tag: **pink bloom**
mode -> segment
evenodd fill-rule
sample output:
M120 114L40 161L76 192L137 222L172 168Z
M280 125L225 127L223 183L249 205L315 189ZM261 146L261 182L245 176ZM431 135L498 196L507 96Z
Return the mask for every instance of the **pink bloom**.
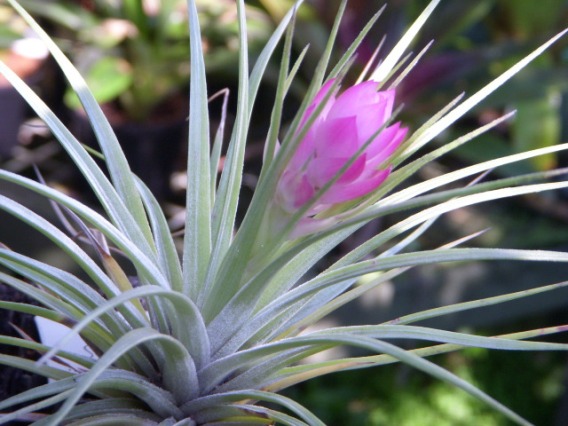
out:
M407 129L396 123L382 130L378 135L373 136L391 117L395 95L395 90L377 91L377 82L368 81L350 87L338 96L332 94L306 134L285 170L278 184L277 199L281 207L288 212L293 212L306 203L327 183L331 180L348 161L374 136L363 152L309 211L308 215L319 213L335 204L353 200L368 194L377 188L388 176L391 170L387 161L406 136ZM328 93L333 83L332 79L322 87L307 110L302 121L302 126Z

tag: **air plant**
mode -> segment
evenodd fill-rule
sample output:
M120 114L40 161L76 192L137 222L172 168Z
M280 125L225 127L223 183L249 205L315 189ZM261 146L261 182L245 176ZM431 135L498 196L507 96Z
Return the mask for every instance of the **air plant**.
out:
M164 213L146 186L131 171L106 119L78 71L16 0L8 0L45 42L80 99L96 133L110 178L105 175L93 158L37 96L2 63L0 69L46 123L90 185L100 204L96 210L39 181L0 169L0 178L50 199L60 218L81 238L73 238L29 208L0 194L0 208L25 222L69 256L83 272L79 275L15 252L4 246L0 249L0 265L15 274L0 272L1 281L39 302L40 306L0 302L0 307L34 314L70 327L65 337L53 346L23 338L0 337L0 343L33 349L43 355L37 362L0 354L0 363L34 372L50 379L48 383L0 402L0 425L16 419L32 419L35 425L161 425L250 424L318 425L323 423L299 403L277 393L284 388L324 374L403 362L474 395L519 424L530 423L477 388L427 359L431 355L473 346L501 350L568 350L568 345L527 340L566 330L561 326L488 337L415 325L425 319L514 300L565 287L565 283L419 312L381 324L331 327L308 332L308 327L340 307L410 269L425 264L474 260L542 262L568 262L567 252L464 247L474 235L432 249L412 251L412 243L446 212L488 201L568 187L568 181L547 182L561 172L543 172L486 181L476 177L496 168L567 148L566 143L486 161L418 183L408 181L422 167L512 117L513 112L425 153L423 148L565 34L558 34L470 97L459 96L415 130L397 120L396 89L425 51L412 58L404 53L439 1L432 0L392 50L376 65L373 59L354 86L345 79L357 47L380 16L379 10L334 67L329 64L345 2L341 6L324 53L295 119L285 128L281 118L286 96L307 49L292 63L291 52L295 13L301 1L283 18L250 71L244 0L237 1L240 49L237 111L220 180L216 180L223 138L223 125L210 142L207 84L196 2L188 0L191 67L186 213L184 234L179 253ZM237 221L245 148L259 86L268 63L282 42L279 76L259 179L243 219ZM396 213L404 217L349 252L317 275L309 273L331 250L371 220ZM309 356L337 346L355 347L367 353L323 361L306 361ZM68 341L79 334L92 355L87 357L66 349ZM413 350L403 349L397 341L420 340L425 345ZM359 280L372 272L373 279Z

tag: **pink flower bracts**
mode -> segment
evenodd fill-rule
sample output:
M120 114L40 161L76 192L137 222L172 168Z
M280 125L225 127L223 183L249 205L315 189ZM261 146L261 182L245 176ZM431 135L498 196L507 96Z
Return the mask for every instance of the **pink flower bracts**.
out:
M366 148L337 180L309 210L308 216L313 216L336 204L354 200L368 194L377 188L388 176L391 170L388 160L406 136L407 130L398 123L393 124L378 132L391 117L395 96L395 90L377 91L377 82L367 81L349 88L339 95L331 94L321 112L315 119L299 145L290 162L285 169L278 184L276 199L281 208L290 213L295 211L313 198L320 189L329 182L366 143ZM333 80L329 80L320 90L304 115L301 123L302 127L313 112L326 97L333 84Z

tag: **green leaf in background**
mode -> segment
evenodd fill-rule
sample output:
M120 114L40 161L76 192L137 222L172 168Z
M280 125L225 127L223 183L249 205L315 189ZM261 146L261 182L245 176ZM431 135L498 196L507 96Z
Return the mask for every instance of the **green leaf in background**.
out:
M25 27L20 19L15 14L12 9L0 3L0 49L7 49L16 40L22 37ZM4 52L0 52L0 56L4 54Z
M560 143L562 126L561 117L558 112L560 105L560 93L551 91L537 99L516 103L517 119L512 122L512 133L514 148L516 152L521 152L532 149L554 145ZM532 166L537 170L550 170L556 166L556 154L550 154L531 159Z
M562 19L562 14L558 12L562 7L562 1L556 0L541 0L537 1L529 0L497 0L497 6L496 15L505 19L502 26L505 30L514 31L515 35L521 38L527 38L533 35L545 32L558 26Z
M132 85L133 77L129 64L121 58L111 57L106 57L99 60L92 65L86 74L85 78L98 103L104 103L112 101ZM71 89L65 95L65 101L68 106L75 109L80 108L80 101Z

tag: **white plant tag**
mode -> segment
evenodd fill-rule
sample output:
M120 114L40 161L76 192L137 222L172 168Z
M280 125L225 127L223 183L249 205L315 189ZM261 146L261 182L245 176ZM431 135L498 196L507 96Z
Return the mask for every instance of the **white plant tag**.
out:
M69 327L45 318L36 316L34 319L38 330L41 342L48 346L54 346L69 333L70 329ZM93 360L97 358L89 348L85 341L78 335L74 335L62 348L62 350L78 355L84 356ZM70 365L66 366L59 362L50 359L46 364L51 367L65 370L71 372L76 372L85 369L70 361L64 361Z

